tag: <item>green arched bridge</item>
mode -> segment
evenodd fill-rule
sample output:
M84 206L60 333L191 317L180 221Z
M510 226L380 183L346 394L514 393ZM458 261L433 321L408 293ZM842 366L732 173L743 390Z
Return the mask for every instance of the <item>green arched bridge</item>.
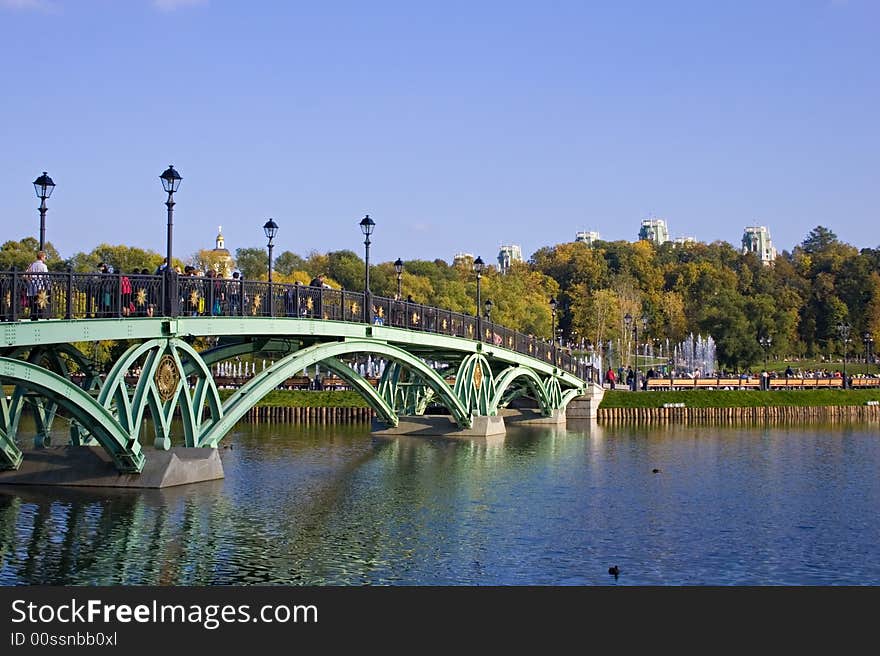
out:
M320 364L360 393L387 427L396 427L403 417L421 417L429 407L443 407L458 429L467 429L482 418L492 418L521 396L544 417L559 416L573 398L588 392L594 374L588 362L547 341L513 331L482 318L367 294L303 286L200 277L59 273L0 272L0 380L8 392L0 395L0 468L17 469L22 461L18 427L23 410L30 409L36 421L36 446L47 445L50 426L57 412L70 420L70 444L100 444L121 473L141 472L145 459L137 437L148 411L159 450L172 446L172 417L181 419L183 435L174 438L187 447L216 447L237 421L266 394L310 366ZM271 364L222 402L211 367L241 355L270 354ZM116 357L110 371L98 372L92 358L74 345L106 340L130 346ZM354 364L369 355L387 363L377 384L358 373ZM191 344L199 336L214 346L198 352Z

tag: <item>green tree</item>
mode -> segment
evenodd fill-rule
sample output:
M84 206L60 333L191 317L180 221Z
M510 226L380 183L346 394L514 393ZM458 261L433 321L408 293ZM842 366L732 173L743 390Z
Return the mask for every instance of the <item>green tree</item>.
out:
M260 248L249 247L236 249L236 260L237 266L243 278L250 280L257 280L266 279L268 274L268 254L266 249Z
M307 270L307 261L298 255L286 250L276 257L274 264L274 270L284 276L292 276L294 272Z
M25 269L35 261L39 248L39 241L32 237L26 237L19 241L10 240L5 242L0 248L0 270L9 270L14 267L19 270ZM47 256L46 262L49 270L63 270L66 266L51 242L46 242L45 249Z

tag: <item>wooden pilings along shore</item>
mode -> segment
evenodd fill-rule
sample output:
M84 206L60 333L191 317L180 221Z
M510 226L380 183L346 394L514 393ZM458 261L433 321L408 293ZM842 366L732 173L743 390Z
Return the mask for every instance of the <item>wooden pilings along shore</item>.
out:
M369 423L374 415L372 408L352 407L253 407L246 416L247 420L254 422L274 422L312 424Z
M644 422L699 422L704 421L723 422L784 421L822 422L837 421L868 421L880 419L880 406L863 406L795 406L700 408L696 407L648 408L599 408L597 418L601 421Z

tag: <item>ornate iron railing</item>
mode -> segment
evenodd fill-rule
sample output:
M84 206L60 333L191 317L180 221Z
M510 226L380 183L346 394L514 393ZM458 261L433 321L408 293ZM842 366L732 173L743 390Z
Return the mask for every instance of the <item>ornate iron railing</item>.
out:
M290 284L194 276L56 272L32 274L16 270L0 272L0 320L120 318L163 316L217 316L292 317L374 324L466 338L508 349L543 361L587 380L595 377L588 360L547 340L515 331L483 318L410 302L349 291Z

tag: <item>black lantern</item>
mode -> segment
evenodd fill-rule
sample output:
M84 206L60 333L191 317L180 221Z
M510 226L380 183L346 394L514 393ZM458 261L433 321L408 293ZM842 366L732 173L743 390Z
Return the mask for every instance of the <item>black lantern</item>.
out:
M165 274L170 277L174 272L172 261L173 227L173 208L175 204L173 200L173 195L178 189L182 178L172 165L170 165L160 176L164 190L169 195L166 201L167 213L167 248ZM178 316L173 301L178 296L173 284L166 284L167 293L166 306L168 316Z
M369 268L369 257L370 237L375 227L375 222L371 219L369 215L365 215L359 223L362 232L365 237L364 246L365 244L365 268L364 291L364 296L363 319L365 323L370 323L372 318L371 315L371 300Z
M263 226L264 233L268 240L268 282L272 283L273 263L273 250L274 244L273 240L277 233L279 228L272 218L269 218Z
M493 306L493 302L489 299L487 299L484 304L485 314L485 318L487 322L490 321L491 311Z
M482 304L481 299L481 279L485 266L484 262L480 256L477 256L473 263L473 269L476 274L477 287L476 310L477 334L480 339L482 336L482 326L480 309Z
M394 266L397 276L397 299L399 300L402 298L401 293L402 274L404 270L404 262L399 258L395 261Z
M847 379L846 370L848 350L848 345L850 338L851 327L849 324L841 322L837 327L838 333L843 343L843 384L844 388L847 388Z
M47 210L46 200L51 197L55 184L45 170L33 183L37 197L42 201L39 209L40 217L39 250L45 250L45 218Z

